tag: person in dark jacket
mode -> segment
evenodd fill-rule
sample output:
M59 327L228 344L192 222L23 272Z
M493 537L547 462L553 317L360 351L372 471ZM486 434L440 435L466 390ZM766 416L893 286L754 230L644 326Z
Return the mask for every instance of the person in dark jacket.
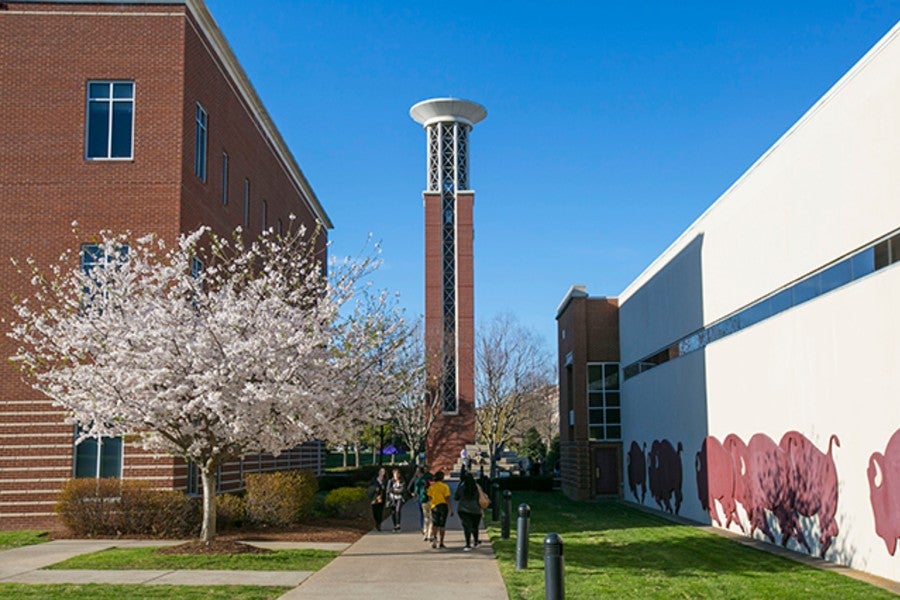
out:
M482 509L479 502L478 486L472 474L467 472L463 475L459 485L454 495L454 499L458 501L457 510L463 526L465 541L464 551L470 551L479 545L479 528L482 515Z
M393 522L393 531L396 532L401 530L402 508L405 500L404 495L406 484L401 475L399 469L395 468L392 471L392 479L388 481L386 489L388 501L393 510L392 516Z
M423 541L431 541L432 531L430 501L427 494L427 489L433 479L433 476L424 465L416 468L415 476L411 481L408 488L411 497L415 500L418 507L420 519L419 520L423 535Z
M384 510L386 498L386 487L387 483L386 476L386 472L384 468L380 468L377 475L368 486L368 495L372 508L372 513L375 524L375 529L381 532L381 524L384 519Z

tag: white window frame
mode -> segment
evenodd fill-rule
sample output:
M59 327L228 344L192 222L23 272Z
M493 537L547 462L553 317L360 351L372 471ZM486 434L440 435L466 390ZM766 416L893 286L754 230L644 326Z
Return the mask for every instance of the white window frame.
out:
M90 161L130 161L134 159L135 124L136 104L136 83L132 80L100 80L87 80L85 91L85 122L84 159ZM90 90L92 84L105 84L109 86L107 135L106 156L89 156L90 126L90 106L92 101ZM128 156L110 156L112 151L113 123L113 104L117 102L130 102L132 107L131 114L131 141ZM130 99L114 99L113 84L131 84L132 92ZM92 100L97 102L103 100Z

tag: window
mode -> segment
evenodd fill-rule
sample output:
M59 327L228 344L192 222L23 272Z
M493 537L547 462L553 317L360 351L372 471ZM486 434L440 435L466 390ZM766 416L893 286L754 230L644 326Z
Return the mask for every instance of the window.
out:
M619 363L614 363L588 364L588 414L589 438L593 440L621 440L621 403L619 383Z
M277 228L276 230L278 235L281 236L283 233L283 223L281 218L280 217L277 221Z
M262 202L261 223L261 232L265 232L267 225L267 203L264 199Z
M207 145L208 117L206 112L198 102L196 109L195 153L195 175L205 182L207 173Z
M243 224L244 228L249 227L250 196L250 184L249 179L245 178L244 185L244 205Z
M133 155L134 101L134 81L89 81L87 85L86 148L86 159L131 159Z
M104 437L97 438L88 438L75 445L73 471L74 477L79 478L121 477L122 469L123 446L121 437ZM75 440L81 433L81 429L76 427L75 434Z
M227 207L228 201L228 162L229 158L227 153L223 151L222 160L222 205Z
M193 460L189 459L187 461L187 469L186 494L191 495L198 495L199 470Z

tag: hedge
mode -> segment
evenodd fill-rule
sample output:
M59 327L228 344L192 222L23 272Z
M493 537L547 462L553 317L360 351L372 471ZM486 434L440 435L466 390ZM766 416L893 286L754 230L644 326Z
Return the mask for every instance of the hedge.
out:
M245 475L245 483L246 493L245 498L246 514L250 521L261 525L286 526L300 521L312 512L314 495L318 489L318 483L312 470L292 470L267 473L254 473Z

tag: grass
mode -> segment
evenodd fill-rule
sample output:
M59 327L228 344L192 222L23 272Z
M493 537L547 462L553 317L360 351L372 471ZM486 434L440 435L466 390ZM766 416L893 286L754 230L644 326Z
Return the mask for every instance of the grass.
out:
M316 571L323 567L339 554L338 552L319 550L282 550L267 554L205 555L181 555L159 554L152 548L114 548L74 557L45 568L52 569L140 570L194 570L198 569L215 570L292 571Z
M5 598L51 600L97 600L150 599L209 600L268 600L277 598L287 592L290 588L282 587L236 586L181 586L159 585L120 585L92 584L38 585L0 583L0 597Z
M13 531L0 531L0 551L24 546L37 544L49 541L46 531L19 530Z
M564 543L565 593L567 599L591 599L601 597L638 598L800 598L823 597L849 599L896 598L891 593L838 574L817 569L740 544L690 526L679 525L616 502L575 502L558 493L518 493L513 495L513 506L528 502L532 510L529 544L529 567L523 571L515 571L515 520L510 540L499 540L499 524L491 524L488 529L511 600L544 598L543 539L549 531L559 533Z

